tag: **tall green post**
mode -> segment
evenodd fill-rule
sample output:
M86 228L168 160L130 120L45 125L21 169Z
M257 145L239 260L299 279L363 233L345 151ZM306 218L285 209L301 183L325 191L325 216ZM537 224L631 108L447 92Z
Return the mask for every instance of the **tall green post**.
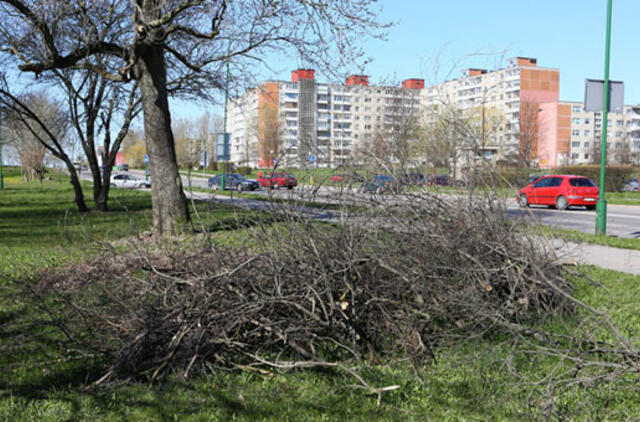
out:
M229 63L227 61L226 66L226 73L225 96L224 116L223 121L223 170L221 178L221 183L223 192L225 190L226 176L228 161L228 153L229 149L227 133L227 111L228 107L229 85L230 71L229 67Z
M3 145L2 140L2 136L1 131L3 122L2 121L2 114L0 110L0 189L4 189L3 168L3 160L2 149Z
M603 117L602 126L603 124L601 147L601 159L599 199L596 206L596 235L606 235L607 203L605 199L605 175L607 156L607 141L608 119L608 114L610 97L609 92L610 82L609 78L610 58L611 30L612 10L612 0L607 0L607 19L606 32L605 55L605 67L603 101Z

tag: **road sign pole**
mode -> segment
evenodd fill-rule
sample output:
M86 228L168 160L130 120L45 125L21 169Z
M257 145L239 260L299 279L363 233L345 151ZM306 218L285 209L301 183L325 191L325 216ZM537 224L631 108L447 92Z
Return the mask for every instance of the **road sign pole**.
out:
M605 199L605 175L607 156L607 134L608 124L609 96L610 74L609 76L610 64L611 25L612 11L612 0L607 0L607 18L606 31L605 54L605 68L603 98L603 117L602 126L603 124L601 147L601 161L599 199L596 206L596 235L606 235L607 203Z
M0 110L0 189L4 189L3 165L3 161L2 148L3 147L2 142L2 136L1 132L2 124L2 115Z
M227 114L228 110L229 82L230 74L229 61L226 64L226 76L225 95L225 99L223 129L223 170L221 179L222 189L224 192L226 179L225 175L227 171L228 157L227 155L229 150L227 132Z

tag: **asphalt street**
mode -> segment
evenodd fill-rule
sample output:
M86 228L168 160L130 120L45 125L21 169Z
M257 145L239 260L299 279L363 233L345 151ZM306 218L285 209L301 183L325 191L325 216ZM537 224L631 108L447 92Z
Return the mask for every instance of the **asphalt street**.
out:
M533 206L529 208L520 208L514 199L508 199L506 205L508 215L515 219L522 219L528 222L576 230L586 233L595 233L595 211L588 211L583 207L571 207L567 210L561 211L539 206ZM298 187L292 191L286 189L276 190L263 189L252 193L283 199L310 200L326 203L343 203L348 202L349 197L356 194L351 190L332 187L324 187L316 188L306 187L302 188ZM640 206L608 205L607 222L607 235L629 238L640 238ZM189 186L201 188L207 188L207 178L203 178L200 173L194 172L190 178L183 174L183 186L188 190ZM144 172L133 170L132 174L144 178Z

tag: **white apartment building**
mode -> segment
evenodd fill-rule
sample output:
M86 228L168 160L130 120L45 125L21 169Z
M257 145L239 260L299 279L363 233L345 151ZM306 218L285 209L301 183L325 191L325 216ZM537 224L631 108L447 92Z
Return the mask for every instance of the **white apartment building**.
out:
M526 133L526 128L536 126L538 104L558 100L559 86L559 73L558 69L542 68L537 66L537 60L532 58L518 57L509 60L505 68L492 71L474 68L465 70L460 78L427 88L422 93L421 102L428 115L434 106L448 106L463 110L474 110L474 116L481 127L474 131L475 139L465 139L461 151L462 164L469 164L480 155L489 162L512 162L524 155L535 161L535 155L537 138Z
M609 163L640 164L640 106L625 105L622 113L609 113L607 125L607 157ZM585 112L581 102L562 102L571 108L571 138L570 149L566 160L568 164L576 164L599 163L601 159L599 149L602 139L603 117L601 112Z
M419 92L424 86L424 80L410 79L403 82L403 87L369 86L367 76L357 75L349 76L344 85L316 83L313 70L301 69L292 72L292 82L274 81L263 82L255 89L247 90L244 95L231 101L228 110L228 130L231 134L230 157L232 162L258 167L272 166L276 158L281 165L296 166L306 163L322 167L335 166L348 160L358 160L370 152L369 143L381 136L393 136L394 129L410 117L417 116L420 105Z

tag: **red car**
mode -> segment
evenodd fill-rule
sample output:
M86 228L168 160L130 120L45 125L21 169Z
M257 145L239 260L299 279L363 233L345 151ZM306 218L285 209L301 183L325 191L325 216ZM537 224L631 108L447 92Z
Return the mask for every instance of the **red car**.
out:
M519 191L517 198L518 203L522 207L526 207L530 205L548 205L560 210L564 210L571 206L585 206L589 210L595 209L599 194L599 190L592 180L586 177L569 175L550 175L538 179Z
M289 189L293 189L297 185L297 181L294 175L283 171L273 172L270 174L265 174L259 171L257 180L261 187L276 188L285 187Z

